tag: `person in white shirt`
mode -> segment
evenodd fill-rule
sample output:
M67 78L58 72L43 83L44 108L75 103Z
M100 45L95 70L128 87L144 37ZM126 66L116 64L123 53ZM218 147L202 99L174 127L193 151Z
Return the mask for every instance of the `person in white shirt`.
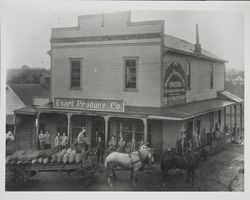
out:
M62 138L61 144L62 148L66 148L68 145L68 137L64 131Z

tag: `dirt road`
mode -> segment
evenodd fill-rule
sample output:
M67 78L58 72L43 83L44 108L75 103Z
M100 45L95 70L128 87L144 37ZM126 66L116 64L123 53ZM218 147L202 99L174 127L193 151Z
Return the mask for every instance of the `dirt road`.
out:
M161 176L159 167L152 173L148 172L140 173L138 179L138 185L135 189L130 185L129 172L123 171L117 173L117 177L114 183L115 183L114 191L188 191L244 191L244 145L233 144L229 146L222 152L210 158L208 161L204 162L196 172L195 179L195 184L193 187L188 183L186 181L186 172L181 170L176 170L172 171L172 175L168 178L168 183L166 187L163 187L161 183ZM106 181L105 173L96 177L88 187L85 186L80 178L81 177L69 176L65 173L55 172L47 173L39 173L23 185L19 190L22 191L110 191L110 188L107 186Z

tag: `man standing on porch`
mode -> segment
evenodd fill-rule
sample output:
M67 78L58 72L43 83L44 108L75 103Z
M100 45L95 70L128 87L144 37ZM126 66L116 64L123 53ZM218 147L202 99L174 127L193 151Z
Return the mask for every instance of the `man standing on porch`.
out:
M86 151L87 148L90 144L89 140L87 136L85 127L82 127L82 129L80 133L79 133L77 138L77 142L81 150L81 154L84 155Z

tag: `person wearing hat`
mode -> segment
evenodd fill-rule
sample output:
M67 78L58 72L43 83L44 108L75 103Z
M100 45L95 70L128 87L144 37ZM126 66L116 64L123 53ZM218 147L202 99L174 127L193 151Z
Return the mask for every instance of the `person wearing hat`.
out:
M80 133L78 134L77 141L78 144L82 154L83 155L85 154L86 150L90 144L89 139L87 136L86 130L85 127L82 127L82 129Z

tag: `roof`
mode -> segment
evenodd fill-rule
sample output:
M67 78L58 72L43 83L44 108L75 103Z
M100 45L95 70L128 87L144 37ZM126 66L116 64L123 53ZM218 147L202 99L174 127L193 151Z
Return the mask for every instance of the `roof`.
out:
M40 84L34 84L10 83L9 86L21 100L26 106L31 105L32 105L32 101L34 96L49 97L49 95L50 89L47 87L45 87Z
M14 125L14 115L6 115L6 124L9 125Z
M17 109L13 112L16 114L33 115L36 115L37 112L34 106L30 105L31 106L27 106L19 109Z
M84 111L70 110L73 113L78 113L94 115L112 115L112 117L124 117L133 115L143 117L148 117L148 119L174 120L185 120L197 116L221 109L228 106L235 104L235 102L227 100L215 98L216 99L210 99L199 101L184 104L169 108L155 107L125 106L125 112L112 112L90 111ZM52 103L51 103L40 106L37 106L36 109L37 111L49 113L67 113L69 110L61 109L54 109ZM16 113L25 112L34 112L35 108L31 109L31 108L26 107L26 109L20 109L15 111Z
M223 92L218 92L219 99L220 98L226 99L237 103L242 103L244 100L241 98L227 91L221 91Z
M227 62L222 58L221 58L214 54L204 49L203 48L201 54L195 53L194 49L194 44L191 43L182 39L169 35L165 34L164 39L164 44L166 48L167 51L172 51L180 53L188 54L194 56L200 57L203 58L210 59L222 62Z

